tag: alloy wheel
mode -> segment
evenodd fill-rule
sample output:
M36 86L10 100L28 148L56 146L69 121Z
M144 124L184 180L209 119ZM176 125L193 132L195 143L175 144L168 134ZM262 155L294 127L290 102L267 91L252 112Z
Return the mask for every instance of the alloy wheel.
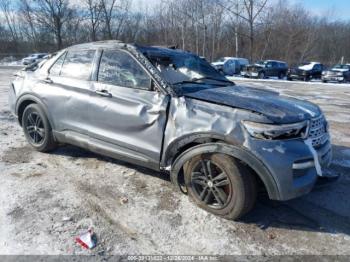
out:
M231 184L228 175L218 166L212 161L208 159L203 159L196 165L191 174L191 184L196 197L199 200L209 207L216 209L221 209L225 207L230 201L232 193Z
M29 137L32 143L36 145L39 145L44 141L45 137L45 130L43 121L38 113L34 112L31 112L28 116L26 120L26 127L25 127Z

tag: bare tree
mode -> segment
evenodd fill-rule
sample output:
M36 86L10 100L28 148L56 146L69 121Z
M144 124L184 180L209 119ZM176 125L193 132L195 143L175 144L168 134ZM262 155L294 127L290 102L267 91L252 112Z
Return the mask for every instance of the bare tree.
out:
M249 27L249 30L248 37L249 35L250 53L249 51L250 60L253 60L254 44L254 31L255 25L265 7L266 7L268 0L243 0L242 4L244 12L239 12L238 4L236 0L225 0L225 2L219 2L220 5L224 7L232 14L238 19L238 17L247 23Z
M149 9L136 5L131 9L131 0L81 0L82 4L73 5L71 0L0 0L0 52L8 53L42 51L52 51L63 46L100 39L119 39L126 42L137 42L141 44L166 45L174 45L206 57L210 61L220 57L233 55L253 58L286 60L290 65L306 61L315 60L328 64L339 62L350 62L350 50L348 46L350 39L350 21L337 21L326 16L318 17L314 16L299 4L291 5L285 0L276 1L256 0L163 0Z
M12 40L15 44L17 44L19 37L17 27L17 21L14 10L13 9L13 2L9 0L1 0L0 3L0 11L2 12L6 22L6 24L10 32Z
M105 27L105 36L107 39L111 39L116 38L117 40L120 36L122 28L123 27L128 15L131 3L131 1L129 0L100 0ZM113 28L115 28L114 32L113 33Z
M101 22L101 20L103 5L101 1L99 0L85 0L84 2L87 9L87 16L89 20L90 26L90 37L92 41L96 41L97 39L97 31L99 26Z
M61 49L63 45L62 37L64 24L68 22L72 18L73 10L69 5L69 0L36 0L35 12L37 21L49 29L54 33L56 41L57 49Z

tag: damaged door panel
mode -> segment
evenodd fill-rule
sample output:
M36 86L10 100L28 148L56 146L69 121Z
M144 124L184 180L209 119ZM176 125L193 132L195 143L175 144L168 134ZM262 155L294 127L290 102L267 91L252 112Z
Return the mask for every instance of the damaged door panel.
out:
M91 87L90 77L92 68L92 64L96 50L79 50L77 51L71 51L63 54L49 70L47 75L42 75L37 84L33 86L34 92L40 95L41 99L50 111L53 116L53 124L55 127L56 131L68 133L83 134L88 135L89 126L88 115L85 108L89 108Z
M277 93L236 85L217 72L206 60L186 51L164 47L147 47L122 43L117 41L102 41L72 46L55 55L41 66L29 66L12 84L9 98L12 111L19 119L28 142L35 149L42 152L53 150L60 143L74 144L89 150L157 170L167 170L175 187L188 194L198 206L216 215L229 219L238 219L248 212L254 205L259 186L265 188L271 200L288 200L303 195L311 191L316 181L328 178L322 170L330 164L332 155L328 124L320 108L312 103L282 96Z
M166 113L169 97L157 91L152 89L152 80L150 76L135 59L130 56L127 52L118 50L105 50L102 55L97 76L97 80L93 84L93 91L90 98L91 104L88 110L90 118L91 126L89 130L93 148L96 152L100 144L110 148L112 152L122 155L127 153L127 157L159 169L159 163L162 146L163 131L166 123Z

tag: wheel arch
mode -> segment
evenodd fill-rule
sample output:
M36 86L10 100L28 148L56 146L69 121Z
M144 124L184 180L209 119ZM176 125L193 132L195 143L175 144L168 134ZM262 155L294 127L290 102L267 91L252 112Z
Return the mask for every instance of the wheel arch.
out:
M17 115L19 124L22 126L22 119L23 113L26 107L29 105L34 103L39 105L46 115L47 118L52 128L54 128L50 117L48 112L49 112L47 108L43 102L42 103L41 99L36 96L30 94L26 94L22 96L17 100L15 111L16 115Z
M210 143L215 142L223 142L229 144L238 145L239 143L233 139L217 133L213 132L197 132L182 136L177 138L168 145L162 157L161 165L165 167L170 166L179 155L188 149L197 145Z
M268 169L262 162L251 153L245 149L239 146L218 142L220 143L209 143L197 145L190 148L181 153L174 161L171 167L170 173L170 177L172 182L176 187L176 188L182 192L184 192L182 185L183 181L183 168L184 164L194 156L199 154L210 153L221 153L226 154L237 159L241 161L254 171L259 179L261 180L268 194L270 199L276 199L276 200L280 198L279 193L280 191L276 182L270 171Z

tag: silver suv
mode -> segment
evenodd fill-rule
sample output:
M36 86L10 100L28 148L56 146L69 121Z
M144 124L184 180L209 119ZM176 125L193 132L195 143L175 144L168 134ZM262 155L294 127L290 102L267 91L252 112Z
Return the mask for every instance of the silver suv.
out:
M43 63L34 71L21 71L12 84L10 91L10 103L12 111L16 115L28 141L36 150L44 152L51 151L60 143L72 144L92 151L170 174L171 179L178 190L189 195L198 206L217 215L230 219L238 219L253 207L259 187L265 189L272 200L288 200L308 193L313 187L318 176L322 176L322 169L331 162L331 149L327 123L319 107L308 102L281 96L277 93L235 85L220 74L207 62L194 54L181 50L159 47L145 47L112 41L106 41L77 45L65 49Z

